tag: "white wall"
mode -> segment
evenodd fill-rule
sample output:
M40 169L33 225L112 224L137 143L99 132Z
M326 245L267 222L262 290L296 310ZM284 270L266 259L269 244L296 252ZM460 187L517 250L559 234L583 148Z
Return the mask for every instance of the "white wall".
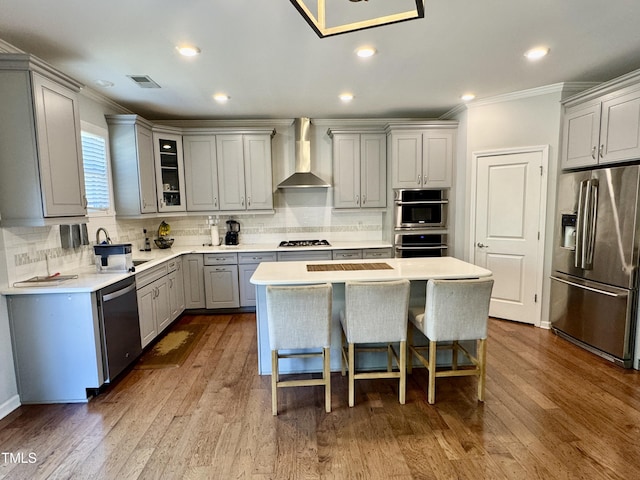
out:
M574 91L566 85L556 85L470 104L467 108L452 116L460 122L456 163L456 183L459 187L457 194L458 206L454 226L456 232L455 249L458 255L466 259L470 258L470 249L472 230L470 223L470 212L473 207L473 200L470 196L473 152L510 148L549 145L549 160L547 182L547 216L545 224L543 271L542 311L541 326L549 327L549 277L551 273L551 256L554 227L554 214L556 198L556 186L559 169L559 148L561 125L561 100ZM464 214L460 213L464 204Z

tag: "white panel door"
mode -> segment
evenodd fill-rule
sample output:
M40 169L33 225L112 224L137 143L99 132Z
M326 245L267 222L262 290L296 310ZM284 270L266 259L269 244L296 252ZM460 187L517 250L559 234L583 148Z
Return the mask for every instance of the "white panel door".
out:
M534 324L539 323L538 290L538 269L541 244L539 238L542 159L542 151L497 155L478 156L476 173L475 240L475 263L492 271L495 280L490 309L490 316Z

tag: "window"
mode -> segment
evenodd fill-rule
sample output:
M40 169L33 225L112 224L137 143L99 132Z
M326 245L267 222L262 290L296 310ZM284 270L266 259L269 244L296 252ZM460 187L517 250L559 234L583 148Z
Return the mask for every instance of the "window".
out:
M106 215L112 215L113 213L111 202L112 195L107 136L107 130L82 122L81 138L85 184L85 191L87 199L87 208L89 216Z

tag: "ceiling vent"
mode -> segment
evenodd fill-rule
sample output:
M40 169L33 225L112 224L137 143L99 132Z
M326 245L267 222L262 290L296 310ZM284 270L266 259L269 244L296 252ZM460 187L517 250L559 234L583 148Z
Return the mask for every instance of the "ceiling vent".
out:
M136 83L139 87L144 88L162 88L148 76L144 75L127 75L130 79Z

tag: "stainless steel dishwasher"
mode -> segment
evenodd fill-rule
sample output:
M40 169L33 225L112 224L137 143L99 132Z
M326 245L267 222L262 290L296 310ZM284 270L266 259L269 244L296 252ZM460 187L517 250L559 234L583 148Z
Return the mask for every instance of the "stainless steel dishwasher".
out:
M132 276L102 289L97 292L98 310L99 314L103 355L103 363L105 382L110 382L137 359L142 352L137 302L135 277Z

